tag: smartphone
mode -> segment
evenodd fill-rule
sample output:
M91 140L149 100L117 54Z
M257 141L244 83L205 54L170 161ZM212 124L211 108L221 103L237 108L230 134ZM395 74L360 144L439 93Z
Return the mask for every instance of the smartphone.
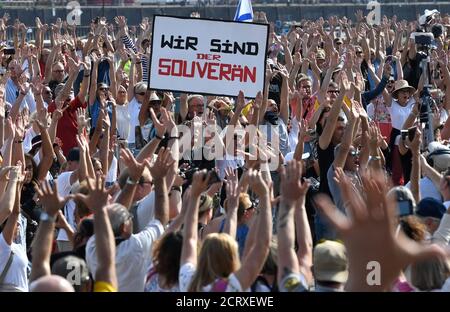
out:
M7 47L9 48L4 48L3 51L4 55L14 55L15 53L15 48L11 47Z
M407 137L411 143L414 139L416 132L417 128L415 127L413 127L406 130L401 130L401 136L403 141L405 141Z
M398 216L401 217L411 215L413 215L414 211L413 210L413 206L411 200L402 200L397 202Z

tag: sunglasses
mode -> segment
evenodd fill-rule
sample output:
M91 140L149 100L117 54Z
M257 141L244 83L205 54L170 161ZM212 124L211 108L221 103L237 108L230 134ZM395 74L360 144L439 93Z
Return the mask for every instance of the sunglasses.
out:
M329 90L326 92L331 93L338 94L341 92L338 90Z
M100 91L109 91L109 88L101 87L103 88L99 88Z
M143 96L147 93L145 92L138 92L135 94Z
M359 154L359 151L355 150L351 151L350 150L349 155L351 155L353 157L355 157L359 156L360 152Z

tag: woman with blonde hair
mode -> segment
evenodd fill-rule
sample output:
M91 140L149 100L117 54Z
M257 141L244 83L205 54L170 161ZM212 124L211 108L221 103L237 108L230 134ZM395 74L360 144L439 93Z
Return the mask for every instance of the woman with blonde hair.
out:
M272 234L272 220L268 184L263 178L260 172L249 169L249 178L251 189L259 196L260 202L259 211L251 228L249 235L253 233L258 237L253 246L246 246L249 250L244 257L241 264L239 258L238 245L235 239L237 223L237 218L233 218L226 223L230 234L216 233L208 235L204 240L198 258L197 254L197 243L198 239L197 224L199 201L201 193L206 190L208 183L205 170L195 173L191 189L191 196L192 200L185 217L182 253L181 252L179 279L180 291L189 291L196 292L201 291L228 292L243 291L249 288L256 278L261 270L268 253ZM227 193L229 208L237 210L239 195L237 181L231 179L227 186Z

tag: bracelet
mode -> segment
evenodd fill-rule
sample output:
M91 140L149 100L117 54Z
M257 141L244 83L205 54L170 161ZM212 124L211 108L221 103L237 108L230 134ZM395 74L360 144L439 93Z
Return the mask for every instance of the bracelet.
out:
M167 138L169 139L167 140L175 139L176 140L181 138L176 136L172 136Z
M52 222L52 223L56 222L56 217L54 216L49 215L47 212L43 211L42 213L41 211L40 217L40 221L45 221Z
M163 137L161 137L156 134L155 137L156 138L160 140L163 140L164 138L164 134Z
M141 62L137 62L134 64L141 64L143 62L139 61Z
M378 161L382 159L381 158L380 156L369 156L369 161L374 160Z
M85 77L90 77L90 74L86 75L83 76Z

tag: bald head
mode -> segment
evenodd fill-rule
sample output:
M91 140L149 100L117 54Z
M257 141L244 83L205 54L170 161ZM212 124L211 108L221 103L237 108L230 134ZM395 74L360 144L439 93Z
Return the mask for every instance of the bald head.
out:
M34 281L30 284L30 292L74 292L74 288L72 286L69 281L62 277L55 275L48 275L38 279Z

